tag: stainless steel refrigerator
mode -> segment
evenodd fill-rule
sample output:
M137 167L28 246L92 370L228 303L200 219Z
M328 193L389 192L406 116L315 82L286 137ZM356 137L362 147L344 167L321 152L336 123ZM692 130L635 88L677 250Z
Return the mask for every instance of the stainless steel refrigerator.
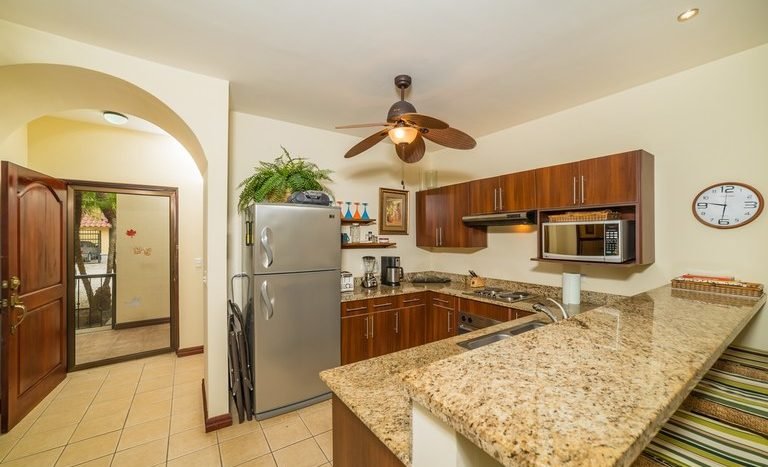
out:
M340 210L336 207L288 204L254 204L244 215L244 246L243 265L251 280L244 299L253 304L253 329L250 336L250 346L254 372L253 408L257 419L263 419L329 398L329 390L317 375L320 371L340 365Z

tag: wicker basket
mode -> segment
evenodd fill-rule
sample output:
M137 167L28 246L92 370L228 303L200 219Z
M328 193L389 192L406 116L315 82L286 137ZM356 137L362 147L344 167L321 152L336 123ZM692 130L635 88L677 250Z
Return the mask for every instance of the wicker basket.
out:
M614 220L619 219L621 214L618 212L607 210L603 210L601 211L581 211L567 212L562 214L550 215L548 216L549 222L562 222L585 221L593 221Z
M717 293L751 297L760 297L763 293L763 285L756 283L742 282L732 285L713 282L693 281L676 278L671 281L673 288L690 290Z

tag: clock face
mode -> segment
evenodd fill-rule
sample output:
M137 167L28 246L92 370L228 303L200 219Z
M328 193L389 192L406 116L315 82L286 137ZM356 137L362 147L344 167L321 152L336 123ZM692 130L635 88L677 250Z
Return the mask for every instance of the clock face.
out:
M721 183L706 188L699 193L693 201L692 208L695 217L701 222L708 226L717 228L726 229L739 227L752 221L759 216L763 208L763 197L757 190L748 185L740 183Z

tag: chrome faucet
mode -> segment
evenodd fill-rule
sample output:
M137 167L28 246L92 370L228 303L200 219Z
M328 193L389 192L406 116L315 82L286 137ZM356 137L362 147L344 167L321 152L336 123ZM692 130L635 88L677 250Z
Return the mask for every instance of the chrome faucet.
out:
M542 303L538 302L532 305L533 310L538 312L543 313L553 322L557 322L558 321L556 317L547 306ZM560 310L562 314L563 319L567 319L571 316L567 312L564 306L555 300L548 297L547 299L555 304Z

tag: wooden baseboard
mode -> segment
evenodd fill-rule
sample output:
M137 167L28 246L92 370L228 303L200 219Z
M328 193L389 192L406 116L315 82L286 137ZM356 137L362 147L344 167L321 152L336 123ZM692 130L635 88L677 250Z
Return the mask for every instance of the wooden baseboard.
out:
M165 318L159 318L128 322L122 323L116 323L114 327L116 330L132 328L163 324L170 323L170 317Z
M177 357L185 357L193 355L200 354L204 353L204 345L199 345L201 346L197 346L191 347L178 349L176 352Z
M205 432L207 433L233 425L232 417L230 413L224 414L209 418L208 415L207 401L205 387L205 382L202 378L202 391L204 415Z

